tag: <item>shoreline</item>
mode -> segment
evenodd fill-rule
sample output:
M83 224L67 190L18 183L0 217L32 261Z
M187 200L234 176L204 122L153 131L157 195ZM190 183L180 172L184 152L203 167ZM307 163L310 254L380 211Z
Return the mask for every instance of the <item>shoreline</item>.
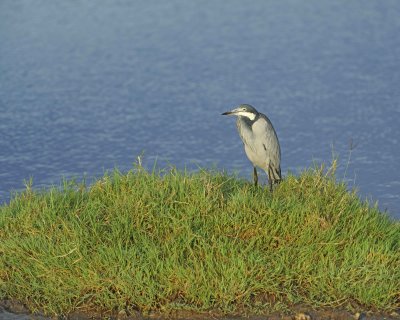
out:
M318 310L314 310L308 306L297 306L285 313L278 312L262 314L228 314L224 315L216 312L198 312L181 310L166 313L154 312L147 314L142 314L139 310L129 314L124 310L112 312L90 311L77 311L67 314L55 316L47 316L40 312L36 313L31 313L29 309L23 304L15 301L5 299L0 301L0 320L2 314L8 314L9 319L19 319L23 318L37 320L61 319L80 320L87 320L91 319L96 320L104 319L121 320L161 320L165 319L188 320L239 320L243 319L250 320L316 320L321 319L344 320L352 319L359 320L396 320L400 319L400 312L385 313L365 311L352 312L343 309L335 308L329 308Z

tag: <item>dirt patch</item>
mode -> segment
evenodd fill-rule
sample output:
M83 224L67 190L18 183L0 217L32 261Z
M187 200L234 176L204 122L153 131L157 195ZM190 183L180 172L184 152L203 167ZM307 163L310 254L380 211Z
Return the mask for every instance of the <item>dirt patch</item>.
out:
M371 320L400 320L400 312L394 312L390 314L365 312L350 313L349 311L336 309L312 310L306 306L297 306L288 314L275 313L262 315L224 315L213 312L206 312L202 313L187 311L175 311L167 314L153 313L144 315L137 311L130 311L122 310L118 312L101 312L97 311L75 312L69 314L56 317L47 317L41 313L31 314L28 308L21 303L11 300L2 300L0 303L0 319L3 319L2 314L4 310L12 314L14 319L18 319L17 315L21 315L20 319L27 319L23 315L28 315L30 319L40 320L55 319L80 320L95 320L99 319L120 320L166 320L170 319L185 320L279 320Z

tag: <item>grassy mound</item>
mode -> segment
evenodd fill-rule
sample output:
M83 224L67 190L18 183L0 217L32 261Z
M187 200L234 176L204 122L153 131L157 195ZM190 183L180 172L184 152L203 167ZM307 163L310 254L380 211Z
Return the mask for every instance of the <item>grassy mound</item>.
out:
M400 225L359 199L355 192L348 192L345 185L337 182L331 173L319 168L306 171L299 176L288 175L272 195L267 189L253 186L248 182L222 173L205 171L187 174L173 169L160 172L149 172L139 167L125 174L115 171L106 175L89 187L66 181L62 187L39 192L29 188L0 209L0 298L11 298L26 304L32 311L40 309L49 314L57 314L89 310L134 310L167 312L173 310L215 311L224 313L247 312L255 313L283 310L299 303L315 308L360 305L372 310L390 311L400 307Z

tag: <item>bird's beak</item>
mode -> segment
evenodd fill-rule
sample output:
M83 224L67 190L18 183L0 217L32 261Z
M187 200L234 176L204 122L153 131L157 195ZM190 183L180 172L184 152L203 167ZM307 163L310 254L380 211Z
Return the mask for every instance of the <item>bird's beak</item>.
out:
M230 111L228 111L221 114L223 115L230 115L235 114L236 110L232 110Z

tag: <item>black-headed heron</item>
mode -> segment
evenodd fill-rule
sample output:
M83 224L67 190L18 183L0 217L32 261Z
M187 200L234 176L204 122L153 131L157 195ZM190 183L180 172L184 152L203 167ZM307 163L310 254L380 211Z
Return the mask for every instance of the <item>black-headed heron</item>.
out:
M271 192L273 184L281 182L281 170L280 165L281 155L280 146L276 132L271 122L266 115L259 112L253 107L247 104L243 104L230 111L222 113L222 115L233 115L237 116L237 128L240 136L244 144L245 151L248 158L253 163L253 171L254 185L258 184L257 166L266 172Z

